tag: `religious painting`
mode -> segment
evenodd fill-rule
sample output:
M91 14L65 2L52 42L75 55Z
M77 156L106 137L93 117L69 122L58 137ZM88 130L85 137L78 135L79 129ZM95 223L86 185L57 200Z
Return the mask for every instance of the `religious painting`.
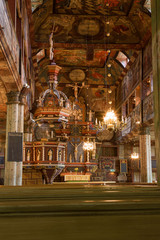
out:
M104 67L104 64L108 55L107 51L98 50L94 50L93 59L89 61L87 61L86 56L87 53L86 50L82 49L72 49L68 50L64 49L55 49L54 53L55 55L55 62L60 65L62 65L66 64L67 66L71 66L75 65L81 67L87 67L85 66L91 67L89 66L96 67ZM104 71L103 69L103 73L104 75ZM100 70L101 72L101 69Z
M85 66L86 64L86 51L82 49L72 50L68 50L64 49L66 50L55 50L55 59L56 63L58 63L60 65L64 65L66 63L68 65Z
M115 160L113 159L111 159L107 157L101 156L99 159L99 169L109 171L109 173L111 169L114 170L115 168Z
M153 93L151 94L147 97L144 99L143 104L143 122L147 122L149 120L153 119L154 115L154 104Z
M146 11L145 8L143 8L141 4L144 1L139 0L139 4L137 0L137 5L136 2L135 1L135 5L132 11L131 18L130 18L131 20L134 24L135 28L140 30L139 33L141 38L143 39L145 35L148 39L148 35L149 37L151 33L151 28L149 27L151 24L151 16L149 12L150 11ZM137 6L140 5L141 5L141 7Z
M103 69L99 69L95 68L93 69L89 69L89 71L87 75L88 79L87 77L88 81L88 84L104 84L105 74L105 70Z
M110 42L121 43L128 43L126 42L134 43L138 43L140 40L140 38L134 25L127 17L124 16L117 19L116 18L114 22L113 19L111 19L110 24L110 28L111 30L109 40Z
M38 14L41 8L33 14L35 19L35 38L37 42L47 42L52 28L53 22L54 20L54 42L57 43L71 43L74 47L74 43L79 44L79 48L81 48L81 44L85 44L90 41L95 44L104 44L104 41L110 43L121 43L125 44L130 43L140 43L140 37L138 32L133 23L129 20L127 16L117 16L115 15L111 17L103 18L99 15L94 16L84 17L80 12L80 15L72 15L58 14L52 17L51 14L53 13L45 12L42 20ZM108 30L110 34L109 39L107 35ZM108 21L110 22L109 27L109 31L108 28Z

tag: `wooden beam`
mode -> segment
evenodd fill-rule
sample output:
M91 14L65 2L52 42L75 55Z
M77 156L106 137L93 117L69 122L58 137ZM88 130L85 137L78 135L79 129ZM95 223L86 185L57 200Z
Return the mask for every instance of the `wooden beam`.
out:
M141 44L137 43L137 44L104 44L91 44L87 43L82 44L76 43L54 43L54 48L57 49L59 48L64 49L88 49L86 48L90 47L94 49L108 49L113 50L111 49L118 50L132 50L130 49L137 50L141 50L142 48ZM47 49L49 48L49 44L48 43L34 42L32 46L34 50L35 49Z

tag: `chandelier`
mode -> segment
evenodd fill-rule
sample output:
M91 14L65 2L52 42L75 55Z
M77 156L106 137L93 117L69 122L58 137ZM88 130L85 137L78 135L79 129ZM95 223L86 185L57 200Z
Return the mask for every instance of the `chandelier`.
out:
M104 117L104 124L105 124L107 129L110 130L116 130L118 125L118 120L116 115L113 109L112 111L111 108L106 112L106 115Z
M131 159L139 159L139 154L135 152L134 151L131 155Z
M94 142L90 142L89 139L88 140L84 142L83 146L83 150L88 151L93 151L94 148L93 143Z

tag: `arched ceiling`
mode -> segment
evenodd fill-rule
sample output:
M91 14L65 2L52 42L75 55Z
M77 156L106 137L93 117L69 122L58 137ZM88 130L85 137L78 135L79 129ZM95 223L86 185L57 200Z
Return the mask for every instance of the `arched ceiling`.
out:
M49 63L49 37L54 22L54 54L55 62L62 67L59 77L59 85L68 95L73 94L72 88L66 84L78 82L79 86L83 81L90 89L90 98L96 98L97 86L104 98L105 92L104 88L117 84L119 79L127 64L145 45L151 35L151 24L150 1L140 0L52 0L31 0L33 13L34 27L34 33L32 46L38 55L38 71L37 86L41 85L42 89L47 88L47 66ZM85 97L86 92L84 88L80 93Z

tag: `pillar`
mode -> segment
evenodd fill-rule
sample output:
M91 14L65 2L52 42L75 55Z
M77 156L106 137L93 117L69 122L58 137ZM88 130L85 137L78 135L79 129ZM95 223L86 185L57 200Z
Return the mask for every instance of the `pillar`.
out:
M149 131L149 129L147 128L142 127L140 131L140 135L139 139L140 143L140 153L141 171L141 182L148 183L152 183L152 172L151 155L151 139Z
M159 12L160 6L160 1L158 0L153 0L151 1L152 11L152 53L153 77L154 103L154 115L155 135L155 143L156 151L157 169L157 181L159 186L160 184L160 93L160 56L160 10Z
M16 184L16 158L14 162L10 162L10 159L8 159L8 150L9 152L8 145L8 133L11 132L18 132L18 117L19 99L19 92L9 92L11 93L7 93L7 113L6 132L6 143L5 162L5 172L4 185L13 186L17 185Z
M18 109L19 110L18 113L18 132L23 133L24 131L24 99L25 98L21 97ZM16 186L21 186L22 184L22 178L23 166L23 162L21 161L22 162L17 162L16 167L17 168L16 171Z
M94 138L93 140L93 148L92 155L92 159L95 160L96 156L96 143Z

